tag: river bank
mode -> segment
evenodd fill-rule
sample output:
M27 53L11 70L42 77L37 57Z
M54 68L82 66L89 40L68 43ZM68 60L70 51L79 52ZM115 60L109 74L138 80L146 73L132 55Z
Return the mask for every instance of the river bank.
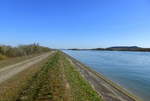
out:
M104 101L143 101L140 98L132 94L128 91L122 87L118 85L110 80L109 80L101 74L96 72L75 59L71 57L66 54L66 55L69 59L71 63L75 65L78 70L86 80L88 80L96 91L103 97Z

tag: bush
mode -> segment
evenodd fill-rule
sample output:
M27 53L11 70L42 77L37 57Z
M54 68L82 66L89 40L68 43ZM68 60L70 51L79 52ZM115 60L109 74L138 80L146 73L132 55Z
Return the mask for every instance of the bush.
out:
M39 53L51 51L50 50L48 47L40 46L39 44L33 43L35 44L25 45L21 45L17 47L15 47L3 45L0 46L0 54L3 56L1 57L5 56L10 57L22 56L26 56L27 55Z

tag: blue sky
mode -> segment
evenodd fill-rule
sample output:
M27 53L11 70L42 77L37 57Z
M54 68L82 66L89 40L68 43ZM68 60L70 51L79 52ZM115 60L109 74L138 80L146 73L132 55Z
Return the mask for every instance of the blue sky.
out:
M131 45L129 46L135 45L145 47L150 47L150 0L0 0L0 44L17 45L22 44L26 44L36 42L40 43L42 45L48 46L54 48L90 48L103 47L123 45Z

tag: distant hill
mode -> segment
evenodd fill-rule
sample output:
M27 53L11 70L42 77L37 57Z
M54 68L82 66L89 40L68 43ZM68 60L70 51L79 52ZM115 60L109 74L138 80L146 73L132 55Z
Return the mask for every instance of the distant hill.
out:
M91 50L102 50L115 51L137 51L150 52L150 48L144 48L136 46L113 46L115 47L102 48L96 48Z
M133 49L137 48L141 48L142 47L134 46L115 46L113 47L108 47L111 48L133 48L131 49L135 48Z
M76 49L78 48L70 49L68 50L76 50L78 51L83 50L97 50L101 51L105 50L110 51L139 51L146 52L150 52L150 48L144 48L136 46L115 46L111 47L105 48L100 48L86 49Z
M142 47L132 46L114 46L116 47L112 47L106 48L106 50L119 51L134 51L142 49L140 48Z

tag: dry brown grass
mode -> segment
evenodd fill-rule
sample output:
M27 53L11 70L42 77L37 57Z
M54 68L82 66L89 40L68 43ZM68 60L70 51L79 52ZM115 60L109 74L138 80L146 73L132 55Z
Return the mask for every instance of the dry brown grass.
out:
M0 60L3 60L7 58L7 57L1 54L0 55Z

